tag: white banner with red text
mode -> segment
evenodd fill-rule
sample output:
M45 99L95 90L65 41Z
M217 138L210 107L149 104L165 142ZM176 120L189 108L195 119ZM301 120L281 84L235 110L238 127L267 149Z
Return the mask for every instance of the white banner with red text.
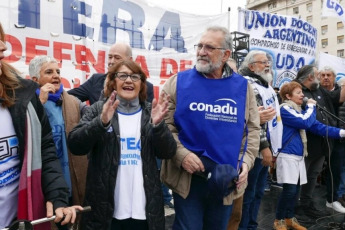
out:
M59 61L64 87L67 89L79 86L90 76L94 73L107 73L107 53L110 46L117 42L126 42L132 47L134 60L139 63L148 76L148 80L156 86L155 91L171 76L179 71L192 68L195 62L195 56L194 45L197 44L202 34L208 26L217 25L228 27L228 13L210 16L200 16L173 11L155 7L142 0L14 0L9 1L0 1L0 20L6 32L6 42L8 49L5 53L5 59L22 72L24 76L28 77L28 65L31 59L38 55L50 55Z

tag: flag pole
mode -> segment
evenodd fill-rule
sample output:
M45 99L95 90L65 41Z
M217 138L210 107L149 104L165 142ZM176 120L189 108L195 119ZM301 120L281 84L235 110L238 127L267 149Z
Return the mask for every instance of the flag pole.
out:
M230 32L230 17L231 11L231 7L228 7L228 29Z

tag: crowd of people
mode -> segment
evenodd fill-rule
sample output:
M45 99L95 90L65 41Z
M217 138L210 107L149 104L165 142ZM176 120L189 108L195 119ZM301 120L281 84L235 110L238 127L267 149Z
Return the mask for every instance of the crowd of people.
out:
M328 66L319 71L314 65L306 65L301 68L292 82L284 84L277 93L271 85L273 79L272 58L268 53L258 50L249 51L239 69L231 58L232 42L231 35L226 28L218 26L208 27L196 45L196 65L192 69L179 72L168 79L156 100L153 95L153 85L147 81L147 76L138 64L133 61L131 46L120 42L111 46L108 55L108 72L94 75L79 87L66 92L63 88L58 61L48 56L36 56L30 62L29 73L32 80L24 80L16 69L3 60L6 48L4 32L0 24L0 140L7 144L0 148L0 205L3 211L0 217L0 229L11 226L14 221L22 219L30 220L56 215L54 222L37 228L42 229L160 230L165 229L164 205L175 209L174 230L226 229L231 230L258 229L257 218L270 167L276 167L277 182L282 184L282 191L277 201L276 216L272 229L284 230L288 229L305 230L297 219L304 216L314 219L329 214L324 210L317 209L313 201L313 193L324 162L327 161L330 168L327 183L327 198L325 206L345 214L345 145L341 138L345 137L345 83L335 84L336 73ZM76 215L78 210L83 210L82 206L91 206L91 210L80 217Z

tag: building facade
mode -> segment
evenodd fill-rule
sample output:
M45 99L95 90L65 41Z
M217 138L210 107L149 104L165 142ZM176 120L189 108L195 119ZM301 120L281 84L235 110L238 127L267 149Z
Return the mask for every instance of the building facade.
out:
M318 33L317 51L327 53L336 56L344 58L344 51L345 47L344 38L345 32L344 25L340 19L335 17L322 17L322 11L323 1L327 0L247 0L246 5L246 9L261 11L283 15L287 15L296 17L304 20L310 23L317 29ZM338 3L345 9L345 0L338 0Z

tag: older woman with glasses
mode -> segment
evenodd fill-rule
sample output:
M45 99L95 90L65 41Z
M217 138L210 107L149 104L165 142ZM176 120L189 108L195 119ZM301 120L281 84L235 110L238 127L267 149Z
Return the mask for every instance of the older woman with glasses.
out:
M168 110L168 104L169 96L165 94L160 95L158 102L154 98L152 106L146 102L146 75L136 63L130 60L125 60L112 67L108 72L104 95L108 97L106 101L100 101L92 105L89 110L83 117L80 122L69 135L69 146L73 154L81 154L89 152L89 165L87 178L85 204L91 205L93 212L82 217L82 229L88 230L95 229L105 230L114 229L120 230L125 229L165 229L163 199L155 157L162 158L171 158L176 153L176 142L163 119Z

